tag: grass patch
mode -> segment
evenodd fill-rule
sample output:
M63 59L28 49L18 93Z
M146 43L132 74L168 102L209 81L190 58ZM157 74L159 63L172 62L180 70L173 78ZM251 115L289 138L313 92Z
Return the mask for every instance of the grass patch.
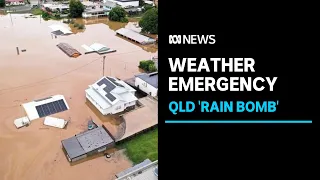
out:
M42 15L42 10L40 8L36 8L34 9L33 9L31 13L34 15Z
M120 145L121 148L125 148L126 149L126 153L130 160L135 164L141 163L144 160L148 158L152 161L154 161L158 159L158 130L157 128L155 129L150 131L146 133L138 135L138 136Z

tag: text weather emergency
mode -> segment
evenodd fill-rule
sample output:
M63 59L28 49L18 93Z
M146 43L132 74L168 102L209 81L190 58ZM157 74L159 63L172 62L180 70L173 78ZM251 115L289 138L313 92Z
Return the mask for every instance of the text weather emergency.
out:
M275 84L278 77L220 77L216 78L212 77L169 77L169 91L262 91L266 89L273 92ZM230 72L228 73L237 72L255 72L254 66L255 62L253 58L208 58L210 59L202 58L199 59L195 58L184 58L180 59L178 58L174 59L169 57L169 61L170 67L172 72L213 72L210 74L214 75L215 72ZM208 65L212 62L212 66Z

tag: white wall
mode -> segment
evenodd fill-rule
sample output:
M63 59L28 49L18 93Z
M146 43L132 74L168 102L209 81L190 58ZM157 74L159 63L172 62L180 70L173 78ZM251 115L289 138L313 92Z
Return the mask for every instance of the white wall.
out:
M122 2L114 0L108 0L114 2L118 4L122 7L124 8L128 6L138 7L139 5L139 0L136 1Z
M144 81L141 79L137 77L136 76L135 82L135 86L137 87L144 92L150 95L151 92L151 96L155 97L156 96L157 96L158 89L148 84Z
M86 93L86 98L98 109L101 114L104 114L104 111L101 106L97 103Z
M114 114L122 112L128 107L132 106L136 104L136 101L129 102L125 103L122 101L117 102L116 104L106 109L102 109L102 107L97 103L86 93L86 96L89 101L98 109L101 114L106 115L110 114Z

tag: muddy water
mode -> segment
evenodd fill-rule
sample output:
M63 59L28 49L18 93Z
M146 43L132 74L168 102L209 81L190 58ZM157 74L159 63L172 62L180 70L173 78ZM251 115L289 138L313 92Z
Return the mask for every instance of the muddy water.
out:
M75 23L80 24L84 24L85 26L97 24L103 24L107 25L110 29L115 31L122 28L130 28L130 25L134 24L138 22L138 19L134 18L129 18L128 20L130 21L127 23L123 23L119 22L111 21L107 18L95 18L85 19L79 18L81 19L74 19ZM148 52L152 52L153 53L157 52L158 48L158 45L156 44L145 45L141 45L132 41L128 40L125 38L123 38L123 39L140 47L144 50ZM74 27L74 24L69 24L69 26L73 33L81 33L85 32L85 29L79 30L78 28ZM152 38L156 38L156 35L146 35Z
M138 65L140 60L147 59L156 54L146 51L132 43L116 36L114 31L104 23L87 25L85 32L67 36L60 36L56 39L51 37L49 25L58 23L64 26L68 25L53 21L42 21L38 18L25 18L20 15L12 15L13 27L9 16L0 16L0 147L0 157L2 161L0 165L0 180L52 180L59 179L63 180L76 179L102 179L113 179L115 174L129 167L131 163L123 156L119 157L116 162L107 162L103 157L91 159L71 167L61 149L61 140L72 136L86 129L88 117L92 117L97 123L106 125L112 134L118 134L118 125L114 119L101 119L86 102L84 90L102 76L102 56L95 54L85 55L81 45L85 44L89 45L98 42L117 50L117 52L106 55L105 74L124 79L130 78L139 72ZM62 130L44 126L43 119L34 120L30 126L17 130L13 123L15 119L26 115L20 104L57 94L64 95L71 109L52 116L71 120L66 130ZM55 46L61 42L68 43L83 54L77 58L70 58ZM27 50L17 55L16 47Z

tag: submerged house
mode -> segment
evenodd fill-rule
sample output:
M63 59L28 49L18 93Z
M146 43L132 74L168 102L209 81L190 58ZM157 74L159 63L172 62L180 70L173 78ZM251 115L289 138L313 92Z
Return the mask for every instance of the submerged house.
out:
M126 28L122 28L118 30L117 29L116 34L126 38L140 44L146 45L144 44L151 44L155 42L156 42L156 40L140 34L136 32Z
M86 98L104 115L120 113L127 109L134 108L136 104L137 99L135 95L136 90L124 82L115 78L111 77L103 77L93 84L89 86L88 90L85 90L86 94Z
M104 2L110 1L111 2L115 3L123 8L136 7L140 6L139 5L139 0L105 0Z
M97 6L87 7L87 9L82 13L82 17L84 18L99 17L107 16L111 10L113 8L117 6L117 4L113 2L107 1L105 3L96 5Z
M56 46L60 49L67 55L70 57L76 58L80 56L81 54L81 53L68 44L66 43L60 43Z
M153 72L155 73L148 73L150 74L144 73L135 76L135 85L137 88L151 96L155 97L158 96L158 72Z

